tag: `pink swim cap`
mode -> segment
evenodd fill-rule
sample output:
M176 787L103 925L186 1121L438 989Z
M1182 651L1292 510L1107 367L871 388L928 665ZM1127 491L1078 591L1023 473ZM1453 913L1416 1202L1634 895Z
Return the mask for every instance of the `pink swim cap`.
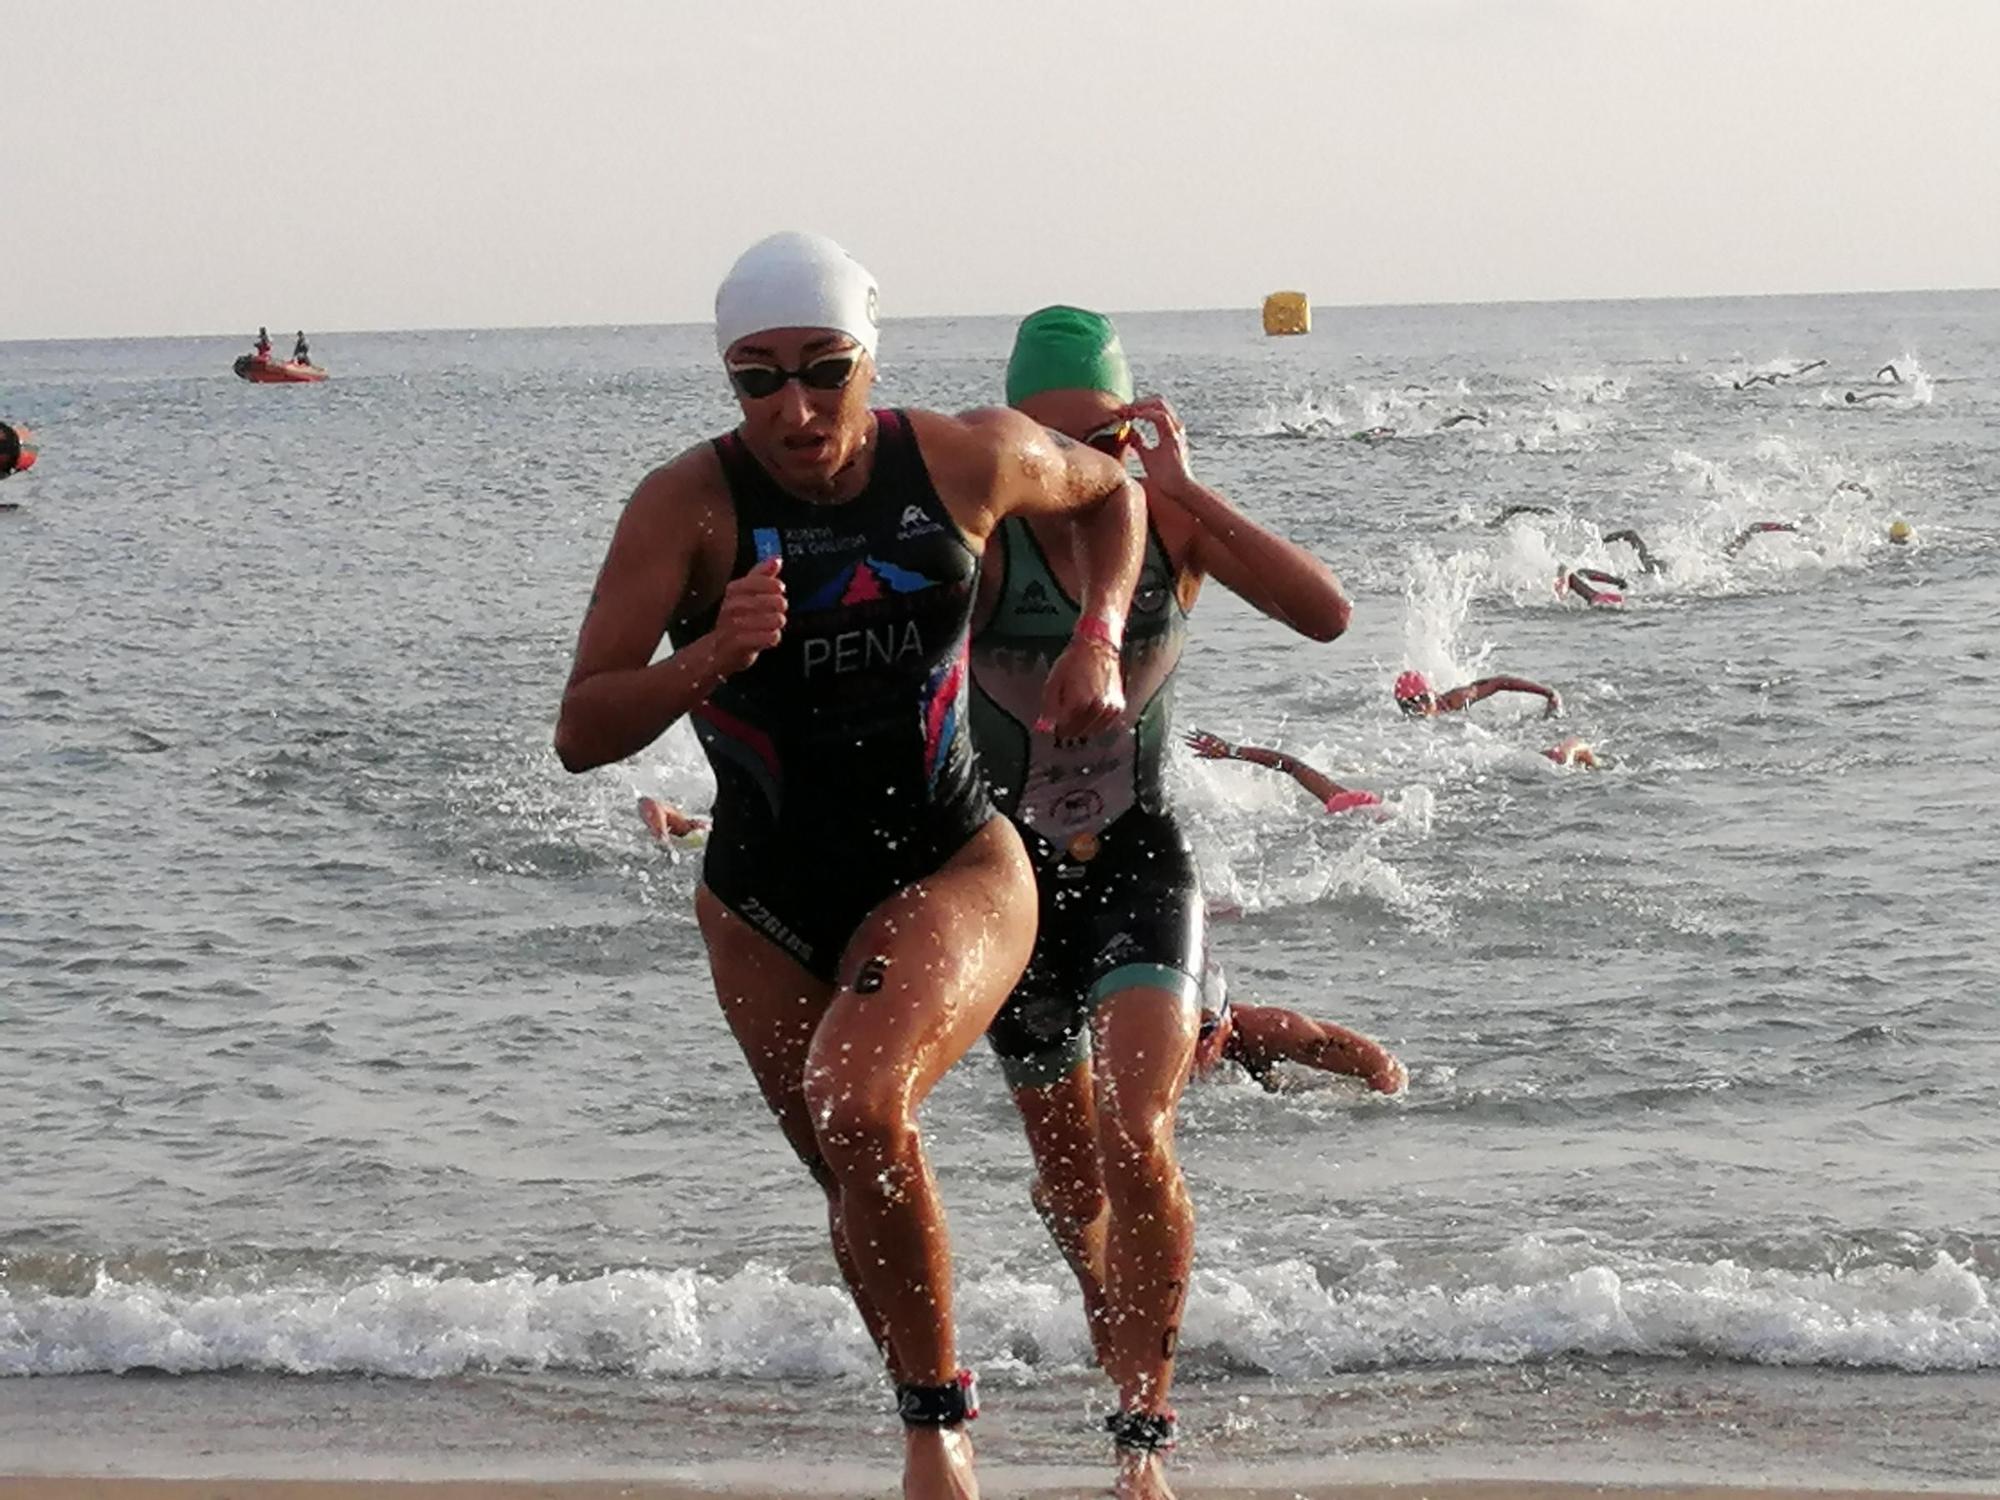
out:
M1399 701L1431 693L1431 686L1423 674L1414 670L1408 670L1399 675L1394 684L1393 695Z
M1362 807L1381 805L1381 797L1371 792L1356 790L1349 790L1337 793L1326 800L1324 809L1329 813L1338 813Z

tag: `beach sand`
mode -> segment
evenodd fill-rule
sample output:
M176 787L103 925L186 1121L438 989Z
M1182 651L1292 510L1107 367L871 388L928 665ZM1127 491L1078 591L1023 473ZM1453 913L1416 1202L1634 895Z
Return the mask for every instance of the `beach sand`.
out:
M853 1489L814 1489L802 1472L799 1483L761 1489L754 1484L635 1481L544 1481L509 1479L387 1481L328 1479L159 1479L136 1477L0 1476L0 1500L698 1500L719 1496L748 1500L760 1494L855 1498L893 1495L896 1486L887 1476L877 1485ZM1610 1496L1610 1500L1888 1500L1901 1495L1916 1500L1974 1500L1970 1492L1693 1486L1609 1485L1514 1479L1379 1483L1333 1481L1305 1487L1264 1488L1203 1484L1198 1475L1183 1474L1176 1481L1181 1500L1309 1500L1320 1495L1345 1500L1560 1500ZM1005 1471L982 1475L983 1493L991 1500L1012 1496L1062 1497L1102 1495L1102 1486L1010 1482Z

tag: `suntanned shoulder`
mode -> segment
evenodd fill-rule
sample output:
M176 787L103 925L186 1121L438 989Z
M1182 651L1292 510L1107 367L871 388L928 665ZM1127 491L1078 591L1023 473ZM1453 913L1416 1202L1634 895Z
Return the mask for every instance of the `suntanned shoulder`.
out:
M1042 429L1020 413L1004 408L979 408L956 415L923 410L905 412L933 480L946 498L985 507L998 487L1004 458L1014 444L1031 441Z
M641 520L687 519L689 510L698 510L727 497L727 486L721 464L712 444L704 440L649 471L636 485L627 503L627 511L637 511Z

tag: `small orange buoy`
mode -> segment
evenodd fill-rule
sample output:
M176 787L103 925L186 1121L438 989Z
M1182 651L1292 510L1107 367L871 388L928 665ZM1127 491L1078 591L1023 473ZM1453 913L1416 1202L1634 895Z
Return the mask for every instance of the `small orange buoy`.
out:
M38 455L33 443L33 434L27 429L0 421L0 479L14 473L24 472L34 467Z

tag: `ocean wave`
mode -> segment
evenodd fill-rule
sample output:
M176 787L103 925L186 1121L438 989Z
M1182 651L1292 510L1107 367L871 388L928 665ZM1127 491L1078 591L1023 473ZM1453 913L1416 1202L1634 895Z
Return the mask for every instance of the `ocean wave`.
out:
M1447 1285L1380 1259L1335 1285L1304 1259L1197 1271L1183 1325L1182 1358L1189 1366L1306 1380L1358 1369L1461 1363L1510 1364L1563 1355L1702 1358L1745 1364L1920 1371L2000 1368L2000 1321L1991 1280L1942 1251L1931 1262L1816 1271L1634 1256L1561 1236L1529 1236L1483 1262L1474 1278ZM661 1378L866 1379L878 1368L845 1292L754 1264L720 1278L694 1269L623 1268L571 1279L525 1271L483 1276L387 1269L338 1285L311 1278L222 1291L103 1276L85 1293L65 1294L17 1285L0 1296L0 1375L51 1375L145 1370L179 1374L240 1370L436 1378L486 1370L566 1370ZM1087 1369L1090 1354L1073 1286L990 1272L959 1288L960 1347L1004 1381Z

